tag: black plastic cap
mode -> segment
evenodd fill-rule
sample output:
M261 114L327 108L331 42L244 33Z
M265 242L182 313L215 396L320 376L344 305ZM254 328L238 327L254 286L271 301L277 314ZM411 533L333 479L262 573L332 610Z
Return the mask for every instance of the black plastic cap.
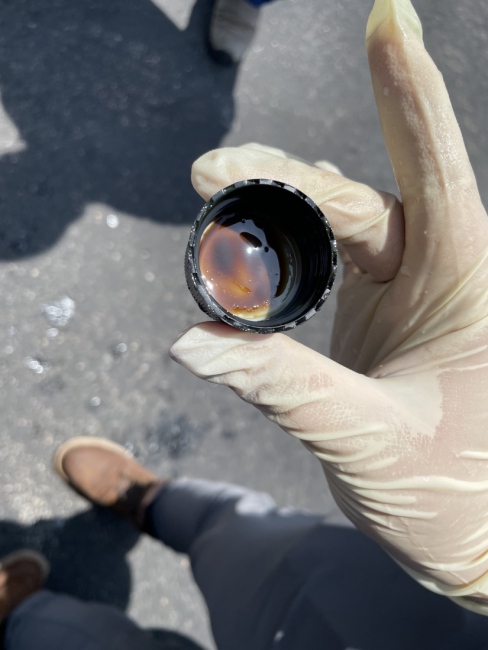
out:
M216 194L203 206L192 227L185 256L185 275L189 290L202 311L211 318L228 324L243 331L264 334L290 330L307 321L322 308L331 290L337 272L337 246L330 224L318 206L307 196L295 188L282 182L265 179L253 179L238 182L225 188ZM209 293L202 278L198 261L199 249L202 236L208 226L220 216L230 204L235 212L248 210L251 205L253 210L275 220L280 229L286 229L287 237L292 237L302 257L302 273L298 290L294 298L279 311L262 320L249 320L235 316L223 308Z

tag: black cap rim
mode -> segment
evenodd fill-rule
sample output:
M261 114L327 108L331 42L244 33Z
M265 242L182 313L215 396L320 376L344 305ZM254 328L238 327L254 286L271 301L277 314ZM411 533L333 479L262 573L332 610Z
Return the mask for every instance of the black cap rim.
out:
M242 331L263 334L269 334L292 330L301 324L307 321L320 310L330 294L337 272L337 261L338 257L337 244L332 229L328 220L320 209L312 199L296 188L286 183L269 179L249 179L239 181L224 188L211 197L204 205L198 214L192 227L185 256L185 268L187 283L190 290L195 299L204 312L215 320L219 320ZM329 273L325 289L322 294L310 309L299 317L288 322L277 325L265 325L266 321L249 321L235 316L223 308L209 293L201 277L196 260L195 250L199 244L197 240L197 228L219 201L235 190L250 185L266 185L278 187L294 194L307 203L324 225L328 238L330 249L330 258ZM207 308L203 307L200 299Z

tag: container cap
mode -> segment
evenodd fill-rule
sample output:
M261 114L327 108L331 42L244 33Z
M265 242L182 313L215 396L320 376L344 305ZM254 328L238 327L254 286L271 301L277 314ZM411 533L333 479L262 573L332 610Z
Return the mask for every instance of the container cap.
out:
M204 313L243 331L265 334L290 330L307 321L320 310L331 290L337 271L337 246L330 224L318 206L307 196L295 188L282 182L266 179L251 179L237 182L223 189L206 202L193 224L185 256L185 273L189 290ZM230 277L229 264L240 265L236 278Z

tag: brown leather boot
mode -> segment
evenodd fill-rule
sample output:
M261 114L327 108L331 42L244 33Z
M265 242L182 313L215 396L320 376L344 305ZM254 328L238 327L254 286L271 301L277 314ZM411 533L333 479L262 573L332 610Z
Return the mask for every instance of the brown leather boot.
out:
M61 445L54 456L54 465L56 470L65 481L80 494L97 505L114 509L141 530L145 530L145 510L159 491L168 481L159 479L153 474L138 463L124 447L105 439L88 437L76 437Z
M0 622L28 597L43 587L49 573L49 563L43 555L33 550L23 548L0 559Z

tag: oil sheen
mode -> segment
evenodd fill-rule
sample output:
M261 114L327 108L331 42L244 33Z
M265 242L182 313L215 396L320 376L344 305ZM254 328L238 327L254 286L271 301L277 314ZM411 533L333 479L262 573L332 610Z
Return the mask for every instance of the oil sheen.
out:
M221 216L207 227L202 237L199 248L199 265L202 278L210 294L225 310L241 318L251 320L263 320L273 315L292 299L297 290L300 277L300 267L298 250L287 235L274 222L260 214L245 214Z

